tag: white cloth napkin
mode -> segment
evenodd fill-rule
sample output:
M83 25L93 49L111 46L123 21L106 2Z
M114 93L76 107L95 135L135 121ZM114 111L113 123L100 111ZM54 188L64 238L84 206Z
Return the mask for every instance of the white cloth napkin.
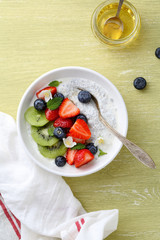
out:
M57 239L68 240L102 240L115 230L116 230L118 222L118 210L106 210L88 213L86 213L79 201L74 197L69 187L61 177L48 172L35 165L29 158L22 146L17 135L15 120L10 116L0 112L0 190L7 206L21 222L22 226L21 231L21 240L53 240Z

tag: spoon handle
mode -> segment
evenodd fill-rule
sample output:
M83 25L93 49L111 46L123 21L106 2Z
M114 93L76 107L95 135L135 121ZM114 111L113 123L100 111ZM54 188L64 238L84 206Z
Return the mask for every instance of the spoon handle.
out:
M125 0L120 0L119 3L116 15L117 19L118 18L120 13L121 8L124 1Z
M112 133L114 135L120 140L133 155L135 157L141 162L145 165L150 168L154 168L153 169L156 167L154 162L148 154L142 149L132 142L127 139L119 133L109 125L101 115L99 117L102 122Z

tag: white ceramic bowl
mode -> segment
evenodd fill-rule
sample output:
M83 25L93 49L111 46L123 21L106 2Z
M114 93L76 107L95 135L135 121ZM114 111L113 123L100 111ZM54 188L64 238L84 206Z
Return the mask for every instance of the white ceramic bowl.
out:
M108 91L113 99L116 106L118 110L117 111L117 129L123 136L127 136L128 122L128 117L126 107L123 99L116 87L106 78L100 74L92 70L86 68L78 67L62 67L48 72L41 76L31 84L24 94L20 102L17 115L17 120L18 134L27 153L34 162L44 169L55 174L63 176L72 177L76 177L83 176L91 174L100 170L110 163L116 156L119 152L122 146L122 144L118 139L114 138L112 143L107 150L108 155L101 156L98 160L94 160L87 164L79 168L76 168L67 164L62 168L58 167L51 161L43 157L36 148L36 146L34 142L29 135L27 130L27 126L26 122L24 118L24 114L26 110L32 102L33 97L37 91L45 86L50 82L54 80L58 80L62 78L81 78L86 79L89 81L96 82Z

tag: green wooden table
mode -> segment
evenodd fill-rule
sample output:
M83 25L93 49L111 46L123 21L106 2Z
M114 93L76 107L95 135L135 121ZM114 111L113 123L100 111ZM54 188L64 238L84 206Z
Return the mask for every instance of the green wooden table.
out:
M124 147L112 163L102 170L92 175L80 178L65 178L66 182L69 184L75 195L81 202L87 211L118 208L120 213L118 230L109 236L107 240L160 240L160 192L159 188L160 182L160 172L159 161L160 149L159 145L160 135L160 60L155 57L154 53L156 48L160 46L160 4L159 0L155 0L151 1L147 0L131 0L141 15L142 25L140 36L130 47L122 50L108 50L105 45L96 40L92 34L90 24L91 15L96 6L102 1L98 0L82 0L78 1L72 0L0 0L0 27L1 31L0 42L0 110L9 114L16 118L17 107L22 96L27 87L40 75L54 68L65 66L81 66L90 68L104 75L118 88L124 99L128 110L129 122L128 138L146 150L153 158L157 166L156 170L150 170L137 161ZM133 86L133 80L139 76L146 78L148 84L145 90L141 91L136 90Z

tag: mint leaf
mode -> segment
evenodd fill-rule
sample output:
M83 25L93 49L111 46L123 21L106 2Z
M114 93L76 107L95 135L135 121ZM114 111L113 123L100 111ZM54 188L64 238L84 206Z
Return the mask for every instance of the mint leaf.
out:
M104 152L99 148L99 152L98 157L108 154Z
M58 87L60 83L63 83L61 82L60 82L56 80L51 82L48 84L48 85L52 87Z
M49 129L48 127L48 132L49 136L54 136L54 132L53 134L54 130L54 128L50 127Z
M74 150L78 150L85 149L85 145L80 143L76 143L78 144L76 145L70 149Z
M52 99L50 99L47 103L47 108L51 109L49 110L54 110L58 108L61 104L63 100L61 97L56 97Z

